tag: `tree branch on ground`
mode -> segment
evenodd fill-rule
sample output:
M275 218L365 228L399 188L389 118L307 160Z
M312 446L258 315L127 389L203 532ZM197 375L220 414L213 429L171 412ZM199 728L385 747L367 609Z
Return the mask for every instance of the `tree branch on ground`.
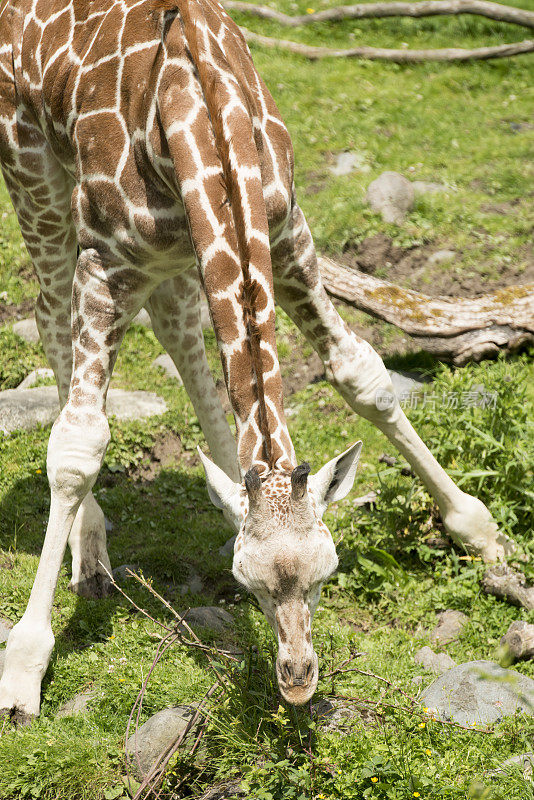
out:
M227 10L240 12L276 22L285 27L296 27L318 22L371 18L396 17L419 17L469 14L476 15L503 22L516 24L534 30L534 12L483 0L428 0L421 2L382 2L338 7L303 15L291 16L262 5L250 4L241 0L225 0L224 4ZM284 49L312 60L327 58L358 58L370 60L384 60L399 63L413 63L431 61L441 62L479 60L508 57L534 51L534 40L529 40L473 49L453 48L414 50L378 48L364 46L346 49L312 46L297 42L264 36L241 26L242 32L248 42L258 44L264 47Z
M277 39L261 35L242 27L240 28L247 42L257 44L269 48L277 48L287 50L313 61L328 58L357 58L369 60L383 60L398 63L414 63L431 61L440 62L479 60L484 60L507 57L534 52L534 40L526 40L519 42L471 49L455 48L412 50L377 48L364 46L346 49L336 49L319 46L311 46L289 40Z
M534 284L507 287L475 299L440 297L434 298L387 282L355 270L349 270L329 258L319 257L319 265L324 285L328 293L366 313L395 325L411 336L421 348L439 358L461 366L469 361L492 357L503 351L509 353L517 351L534 340Z
M285 27L297 27L318 22L326 22L372 18L401 17L422 18L420 17L470 14L534 29L534 12L484 0L427 0L423 2L379 2L335 7L308 14L290 16L269 7L236 0L224 0L223 5L227 10L245 13L255 17L274 21Z

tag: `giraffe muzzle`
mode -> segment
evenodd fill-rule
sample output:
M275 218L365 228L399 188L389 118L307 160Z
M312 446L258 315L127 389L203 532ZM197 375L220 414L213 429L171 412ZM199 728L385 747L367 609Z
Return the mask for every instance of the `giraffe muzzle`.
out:
M318 659L313 649L310 655L300 659L294 659L278 655L276 666L277 676L280 691L285 700L294 705L301 705L307 702L314 694L318 680Z

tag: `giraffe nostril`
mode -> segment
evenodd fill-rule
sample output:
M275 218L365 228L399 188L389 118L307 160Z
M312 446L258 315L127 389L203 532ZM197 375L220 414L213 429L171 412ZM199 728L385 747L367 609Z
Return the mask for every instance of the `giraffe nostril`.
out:
M286 681L290 680L292 676L292 672L291 668L290 663L286 661L282 665L281 671L282 675Z
M306 678L308 682L311 680L313 673L313 666L312 662L310 662L307 667L306 672Z

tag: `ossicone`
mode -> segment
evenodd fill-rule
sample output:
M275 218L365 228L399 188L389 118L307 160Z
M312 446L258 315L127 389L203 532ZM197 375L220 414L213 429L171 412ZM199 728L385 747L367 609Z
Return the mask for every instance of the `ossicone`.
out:
M303 462L292 471L291 478L291 487L292 485L291 497L292 501L301 501L307 494L307 486L308 476L310 472L310 466L307 462Z

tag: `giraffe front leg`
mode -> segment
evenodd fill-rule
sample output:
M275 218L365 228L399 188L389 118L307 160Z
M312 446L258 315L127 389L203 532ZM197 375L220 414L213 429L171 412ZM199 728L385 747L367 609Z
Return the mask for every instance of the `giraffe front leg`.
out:
M51 624L51 614L56 585L67 541L82 503L89 495L98 474L109 440L109 428L105 413L105 399L117 353L124 333L134 315L142 305L151 288L147 280L126 266L108 265L95 250L86 250L79 257L74 277L72 309L73 325L73 366L68 399L52 429L48 448L47 469L51 492L51 501L49 521L39 564L27 607L21 620L12 630L8 640L4 669L0 683L0 710L20 722L25 722L39 713L41 681L47 668L54 642Z
M54 644L54 637L51 625L51 611L58 577L68 536L80 505L94 483L109 439L109 430L104 413L91 415L90 425L86 424L86 417L67 404L53 427L48 445L47 469L51 492L51 502L48 526L37 572L27 607L21 619L13 628L8 639L3 673L0 682L0 714L11 717L17 724L27 724L33 716L39 715L41 681L46 671Z
M328 378L355 411L375 424L406 458L437 502L445 527L452 538L469 552L480 556L487 561L502 560L512 544L501 534L489 511L481 501L460 490L434 457L409 422L398 402L389 376L381 358L368 343L356 336L342 320L327 295L322 284L312 239L302 212L295 203L286 229L273 244L273 265L277 300L295 322L323 360Z

